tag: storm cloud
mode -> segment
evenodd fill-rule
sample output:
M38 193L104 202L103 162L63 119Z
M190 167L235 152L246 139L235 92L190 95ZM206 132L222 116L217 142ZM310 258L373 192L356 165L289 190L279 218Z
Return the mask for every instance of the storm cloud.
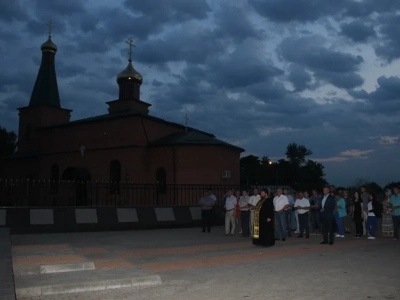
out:
M131 36L135 42L133 65L143 75L142 100L152 103L151 114L174 122L183 123L185 113L189 115L190 125L215 134L220 138L247 149L245 154L266 155L275 160L282 158L288 143L293 142L304 144L313 150L313 159L320 160L325 166L328 180L338 185L351 184L354 179L363 176L382 184L395 179L400 162L392 159L400 151L398 133L399 120L395 115L400 111L400 26L400 1L376 0L249 0L245 1L163 0L134 1L116 0L62 1L19 0L5 2L0 12L0 109L1 125L17 131L18 121L17 108L28 104L41 59L40 45L47 39L48 31L46 24L50 19L54 22L53 40L57 45L56 65L61 101L64 108L73 109L73 120L108 112L106 102L118 98L116 75L126 67L128 48L124 41Z

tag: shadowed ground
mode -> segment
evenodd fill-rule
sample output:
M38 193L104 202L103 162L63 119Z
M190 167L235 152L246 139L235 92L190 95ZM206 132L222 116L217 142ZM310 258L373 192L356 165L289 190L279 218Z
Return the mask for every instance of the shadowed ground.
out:
M290 238L285 242L277 242L276 246L269 248L253 247L249 238L223 236L223 228L215 228L211 234L202 233L197 228L165 230L32 235L12 235L14 268L23 268L38 265L50 265L56 263L66 263L93 262L96 270L87 272L91 277L112 275L117 277L124 273L133 271L137 274L156 274L161 276L164 285L140 289L124 288L97 291L43 296L30 298L47 300L80 299L157 299L161 300L178 299L261 299L336 299L400 299L400 242L379 238L374 241L364 239L356 240L349 237L337 240L334 246L319 245L322 236L313 236L309 239ZM67 272L62 280L72 280L83 277L76 272ZM26 277L22 279L16 278L16 286L38 277ZM54 280L61 280L57 276L53 276Z

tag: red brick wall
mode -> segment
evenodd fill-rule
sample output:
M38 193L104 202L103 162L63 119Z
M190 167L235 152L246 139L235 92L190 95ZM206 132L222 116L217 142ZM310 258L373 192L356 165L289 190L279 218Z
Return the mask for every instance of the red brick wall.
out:
M178 149L177 167L178 171L178 182L185 184L194 184L198 183L211 184L225 184L227 185L240 184L240 152L231 148L211 146L180 146ZM225 170L229 170L231 173L231 178L222 178L221 173Z
M137 117L132 117L99 122L85 123L39 131L38 152L43 154L40 159L9 162L4 167L10 171L4 172L6 177L25 177L29 174L39 179L50 179L52 164L58 164L60 172L59 179L68 167L84 168L89 171L92 180L109 180L110 164L112 160L119 160L121 164L121 179L125 179L126 174L129 174L129 181L139 183L150 183L156 181L156 170L162 166L167 172L167 183L190 184L239 184L239 151L230 148L210 146L187 146L148 148L147 143L174 133L182 132L184 129L171 125ZM221 173L225 170L231 171L231 178L225 179L221 178ZM83 144L85 148L85 155L81 157L80 148ZM174 150L175 152L175 170L176 182L174 182Z
M70 116L70 111L62 109L53 108L49 107L27 107L20 110L19 117L18 148L18 152L21 153L33 151L37 151L40 147L41 139L41 134L35 130L40 127L61 124L69 122Z

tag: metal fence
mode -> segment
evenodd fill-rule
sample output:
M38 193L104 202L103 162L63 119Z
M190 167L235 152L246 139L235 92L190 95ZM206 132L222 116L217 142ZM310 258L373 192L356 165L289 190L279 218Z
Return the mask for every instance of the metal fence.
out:
M20 180L8 179L0 179L0 206L176 206L197 205L199 200L204 194L204 192L209 190L213 192L219 201L220 201L228 189L240 189L240 186L232 185L194 185L174 184L140 183L125 182L115 183L100 181L64 181L34 180L24 179Z
M204 194L205 191L210 191L216 196L218 205L223 207L223 197L227 190L240 190L245 189L237 185L175 184L153 183L141 183L123 182L117 183L102 181L68 181L64 180L60 181L41 180L19 179L0 179L0 206L136 206L147 206L151 207L158 206L180 206L197 205L199 200ZM273 193L279 188L284 186L255 186L247 188L251 195L253 188L263 188L267 187Z

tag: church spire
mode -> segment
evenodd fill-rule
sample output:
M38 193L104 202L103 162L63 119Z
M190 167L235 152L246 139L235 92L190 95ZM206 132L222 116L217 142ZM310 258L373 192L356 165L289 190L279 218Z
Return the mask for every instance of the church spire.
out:
M57 80L55 69L55 55L57 51L57 46L53 43L51 38L52 30L54 27L51 20L46 24L49 28L48 35L48 40L41 45L42 54L42 58L40 68L36 80L32 93L29 104L30 107L43 106L48 106L52 107L61 108L60 100L59 96Z
M124 112L122 111L135 111L142 114L148 115L151 104L145 102L140 100L140 88L143 81L142 75L133 68L132 61L132 50L134 46L132 37L125 41L129 46L128 66L121 72L117 76L117 81L119 88L119 96L117 100L106 102L109 106L109 114Z
M142 75L133 68L132 61L132 47L136 47L135 46L131 37L126 42L129 46L129 51L128 66L121 72L117 76L117 82L119 86L119 100L140 100L140 87L143 81Z

